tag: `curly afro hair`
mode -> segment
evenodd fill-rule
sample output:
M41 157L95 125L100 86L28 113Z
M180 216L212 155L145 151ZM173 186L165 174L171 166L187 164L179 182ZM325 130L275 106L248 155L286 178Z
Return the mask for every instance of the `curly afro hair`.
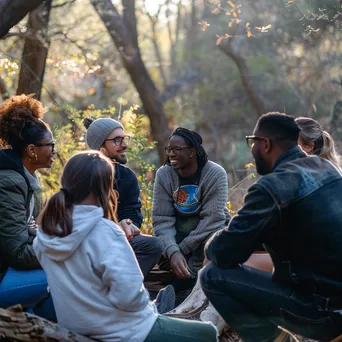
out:
M22 157L26 145L39 143L39 141L43 139L48 127L41 119L42 119L46 111L42 105L41 102L35 99L30 95L13 96L0 105L0 145L5 146L9 146Z

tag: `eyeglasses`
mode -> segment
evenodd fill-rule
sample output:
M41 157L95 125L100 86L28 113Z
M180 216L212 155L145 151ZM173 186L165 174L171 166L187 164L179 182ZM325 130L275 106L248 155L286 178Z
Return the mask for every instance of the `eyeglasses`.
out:
M176 146L174 147L166 146L165 149L166 154L171 154L172 151L175 155L177 155L181 154L182 150L188 149L190 148L189 146L183 147Z
M51 143L35 144L35 146L39 147L50 146L52 151L56 150L55 149L55 142L51 142Z
M110 139L105 139L105 141L112 141L116 146L120 146L124 143L123 142L127 145L129 144L131 137L127 135L123 136L125 137L120 137L120 136Z
M257 140L264 140L268 138L252 135L250 136L246 136L246 141L249 148L252 148L254 145L254 141Z

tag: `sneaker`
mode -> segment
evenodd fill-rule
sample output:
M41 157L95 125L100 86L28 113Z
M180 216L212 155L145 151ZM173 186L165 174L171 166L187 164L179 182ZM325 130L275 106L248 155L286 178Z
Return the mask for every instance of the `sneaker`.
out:
M210 302L206 309L201 312L200 317L200 321L207 322L211 322L217 328L219 335L221 334L224 328L228 326L224 320L216 310L213 305Z
M162 314L169 311L173 309L175 305L176 297L175 291L173 285L169 285L164 288L160 290L156 298L155 302L158 312L158 313Z
M198 315L208 304L208 300L205 295L201 287L199 279L197 281L194 287L189 295L182 303L172 310L165 314L172 317L185 318L189 318Z

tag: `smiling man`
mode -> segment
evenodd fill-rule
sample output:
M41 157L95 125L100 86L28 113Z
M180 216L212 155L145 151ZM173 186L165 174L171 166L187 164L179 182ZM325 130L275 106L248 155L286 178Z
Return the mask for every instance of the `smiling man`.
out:
M118 193L118 207L117 214L119 222L123 229L134 251L144 276L146 276L160 258L162 251L162 246L159 240L155 237L147 235L141 234L140 229L143 219L141 211L140 191L137 178L134 171L123 165L127 163L126 151L131 138L125 134L123 126L120 122L110 118L100 118L95 120L91 118L84 118L83 123L87 129L86 138L86 143L91 149L98 150L113 161L115 168L115 175L114 188Z
M153 227L155 234L163 243L164 248L162 261L159 266L161 269L172 270L177 278L172 285L167 286L164 291L160 293L157 299L158 312L163 313L174 308L174 293L191 289L195 284L198 271L202 266L204 258L204 243L214 233L225 226L230 217L226 206L228 195L228 181L226 172L221 166L209 160L207 155L202 145L202 138L198 133L183 127L179 127L173 131L165 148L167 158L164 166L158 169L155 181L153 203Z

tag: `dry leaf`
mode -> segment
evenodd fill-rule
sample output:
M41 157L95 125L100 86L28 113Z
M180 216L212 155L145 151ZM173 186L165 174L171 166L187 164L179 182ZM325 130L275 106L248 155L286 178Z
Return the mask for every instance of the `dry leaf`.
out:
M235 5L231 2L233 1L228 1L228 5L229 5L233 8L235 8Z
M237 16L236 12L234 12L232 13L234 18L238 17Z
M218 39L216 41L216 45L220 45L221 41L222 43L223 37L218 37Z
M250 30L249 32L248 30L247 35L248 39L249 38L253 36Z
M233 22L231 22L233 21L229 22L228 27L230 27L230 29L233 25Z
M217 14L220 13L220 10L217 6L216 8L211 10L212 15L213 14Z
M237 24L241 22L241 20L237 18L236 20L235 18L235 21Z
M210 24L205 21L198 22L199 26L200 24L201 26L202 31L206 31L207 29L210 25Z

